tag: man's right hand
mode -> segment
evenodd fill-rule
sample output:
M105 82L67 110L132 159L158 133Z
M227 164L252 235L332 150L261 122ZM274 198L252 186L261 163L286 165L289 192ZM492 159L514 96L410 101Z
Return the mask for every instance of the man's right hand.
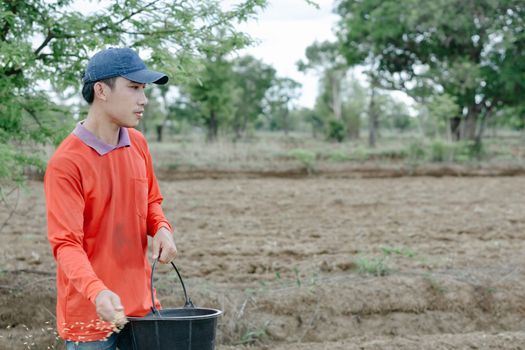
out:
M99 292L95 300L96 307L96 311L98 315L102 320L113 323L117 319L123 314L124 309L121 303L119 296L110 290L103 290Z

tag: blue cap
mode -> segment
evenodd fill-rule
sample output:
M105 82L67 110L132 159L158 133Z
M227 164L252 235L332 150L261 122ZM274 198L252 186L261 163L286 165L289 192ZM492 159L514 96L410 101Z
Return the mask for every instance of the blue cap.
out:
M135 82L147 84L151 83L160 84L165 84L169 80L168 76L163 73L158 72L147 69L146 65L135 51L129 48L109 48L96 53L89 61L83 79L84 83L94 82L106 79L120 76Z

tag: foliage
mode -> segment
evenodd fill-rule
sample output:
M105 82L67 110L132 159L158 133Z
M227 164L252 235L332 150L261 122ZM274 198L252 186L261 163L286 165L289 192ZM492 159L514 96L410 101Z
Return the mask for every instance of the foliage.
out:
M356 264L358 268L358 272L362 274L368 274L376 276L384 276L388 275L392 270L386 266L384 256L377 258L366 258L362 257L357 259Z
M303 165L306 170L309 175L313 172L316 159L317 158L316 153L313 152L305 149L294 149L288 152L288 154L293 158L297 160Z
M0 113L0 142L4 149L3 156L6 161L0 164L0 186L4 186L15 179L23 176L22 168L34 162L24 155L31 154L27 147L58 142L74 122L74 118L79 116L77 106L58 107L56 101L63 101L72 96L78 96L81 75L89 56L100 49L110 46L129 46L143 53L150 53L147 63L151 68L167 72L176 84L194 79L194 73L200 66L196 59L207 49L212 49L220 44L224 38L235 43L240 47L249 43L249 37L234 30L234 24L252 18L257 10L266 6L266 0L245 0L230 10L224 11L219 0L199 1L195 0L181 1L154 0L143 2L132 0L119 0L110 2L102 9L89 14L82 14L71 9L72 0L31 0L27 1L13 0L0 3Z
M407 157L410 162L418 163L421 162L456 162L460 163L476 161L483 159L486 155L485 147L481 144L473 141L466 140L455 143L448 142L442 139L435 139L427 143L426 141L420 140L410 143L407 147Z
M525 71L525 36L523 30L525 19L525 9L521 0L496 1L490 0L469 1L455 0L424 1L416 0L398 1L394 0L339 0L336 12L340 15L338 35L340 42L340 49L349 65L366 64L371 67L383 87L404 91L420 102L435 94L445 94L451 97L458 106L463 125L461 137L468 139L480 138L483 129L478 121L503 106L522 106L525 84L521 78Z
M392 268L388 267L388 263L389 259L395 256L403 257L408 258L413 258L417 255L413 250L403 247L393 247L387 246L381 248L382 256L374 258L369 258L361 257L357 259L356 264L358 268L358 272L364 274L368 274L376 276L386 276L392 272Z
M299 90L301 84L290 78L276 77L271 87L266 92L263 109L265 115L268 120L269 128L271 130L284 130L287 134L291 129L290 110L291 110L294 100L298 99L300 94Z
M342 83L345 77L347 69L346 65L338 50L337 43L325 41L323 42L315 42L305 49L306 61L297 62L298 69L303 72L314 70L320 74L320 82L321 88L316 103L316 111L327 120L331 119L342 120Z
M253 344L263 340L263 339L267 337L267 330L270 324L270 321L265 321L260 327L252 329L247 330L241 337L237 344Z
M228 123L235 110L235 102L239 93L240 93L235 84L232 67L226 56L233 51L241 47L234 37L229 40L224 40L220 47L209 47L205 49L205 56L201 62L201 68L198 73L199 80L191 82L187 87L187 91L192 101L196 103L197 108L199 112L199 116L203 121L208 131L207 136L207 141L212 141L216 140L218 134L219 126Z
M328 121L327 132L327 139L331 141L333 141L342 142L345 138L346 136L345 127L342 121L333 119L332 119Z
M273 84L276 77L276 72L274 68L251 56L244 56L233 60L233 78L240 92L237 99L235 112L232 125L236 135L236 138L240 138L241 134L251 125L255 124L256 120L263 114L264 99L267 92Z

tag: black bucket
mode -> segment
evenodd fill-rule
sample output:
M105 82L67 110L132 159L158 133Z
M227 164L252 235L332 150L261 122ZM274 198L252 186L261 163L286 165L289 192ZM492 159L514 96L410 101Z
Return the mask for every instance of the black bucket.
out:
M155 270L156 260L152 266L151 282L152 304L152 312L144 317L128 317L131 341L134 350L215 350L215 341L217 321L218 317L222 314L222 311L216 309L202 308L195 307L192 302L188 297L182 278L177 268L173 262L171 263L177 274L182 286L185 298L185 303L184 307L158 310L155 306L153 291L153 275Z

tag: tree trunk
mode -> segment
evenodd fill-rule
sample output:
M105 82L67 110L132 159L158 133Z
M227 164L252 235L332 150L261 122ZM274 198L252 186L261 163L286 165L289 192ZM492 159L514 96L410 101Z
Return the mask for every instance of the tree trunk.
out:
M210 113L210 116L208 122L208 129L207 140L208 142L212 142L216 140L217 139L218 129L218 122L217 118L216 113L213 109Z
M368 119L369 134L368 141L369 147L373 148L376 146L376 142L377 130L376 130L378 122L377 119L377 115L375 105L375 84L373 83L371 87L372 91L370 101L368 114L369 120Z
M449 121L450 126L449 124L448 134L450 135L449 140L452 141L459 141L460 137L460 132L461 118L457 116L452 118Z
M156 126L157 142L162 142L163 130L164 124L157 124Z
M486 128L487 120L491 117L492 113L492 109L490 108L483 113L482 114L480 118L480 124L479 129L476 135L476 144L481 145L482 140L484 132Z
M289 130L290 128L289 124L289 120L288 116L289 114L287 108L284 112L283 117L283 127L285 135L288 136Z
M346 125L347 131L347 135L348 139L352 140L356 140L359 139L360 135L360 120L359 116L351 116L347 121Z
M341 93L340 89L341 81L338 71L333 71L329 73L332 93L332 109L336 120L341 121L342 119L342 114Z
M475 106L470 106L466 116L463 120L463 125L461 129L461 140L469 140L476 141L476 129L479 112Z

